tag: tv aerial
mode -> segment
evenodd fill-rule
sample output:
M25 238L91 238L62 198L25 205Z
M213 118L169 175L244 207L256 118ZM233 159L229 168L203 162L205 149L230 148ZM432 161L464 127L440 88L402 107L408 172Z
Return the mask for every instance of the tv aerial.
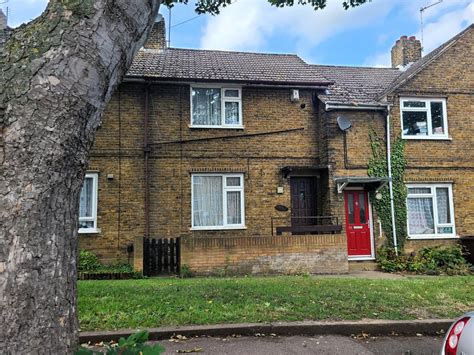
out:
M422 52L424 51L423 44L423 12L429 8L430 8L441 3L442 3L443 0L440 0L435 3L425 6L420 8L420 18L421 36L421 48Z

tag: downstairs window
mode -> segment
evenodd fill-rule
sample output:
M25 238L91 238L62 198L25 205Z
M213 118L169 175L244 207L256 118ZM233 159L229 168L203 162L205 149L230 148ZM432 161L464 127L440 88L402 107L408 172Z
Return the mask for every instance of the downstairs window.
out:
M84 180L82 189L80 194L79 217L79 233L98 233L97 224L97 201L98 179L98 173L87 173Z
M407 185L408 191L407 202L408 236L413 239L420 238L432 238L436 237L443 238L455 236L454 213L452 190L451 184L421 185L416 184Z
M244 228L244 197L243 174L194 174L192 177L192 225L193 229L235 229Z

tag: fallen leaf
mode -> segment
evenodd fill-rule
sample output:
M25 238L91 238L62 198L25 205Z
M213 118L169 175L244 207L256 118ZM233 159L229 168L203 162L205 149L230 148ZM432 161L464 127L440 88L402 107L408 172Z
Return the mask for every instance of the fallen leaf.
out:
M201 349L203 348L195 348L191 349L179 349L175 351L178 353L195 353L204 351Z

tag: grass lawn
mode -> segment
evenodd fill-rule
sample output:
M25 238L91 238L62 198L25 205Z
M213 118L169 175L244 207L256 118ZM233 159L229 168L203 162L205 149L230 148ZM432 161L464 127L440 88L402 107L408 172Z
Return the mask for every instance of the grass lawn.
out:
M179 325L278 321L320 320L399 319L452 318L474 308L474 276L456 277L424 277L390 280L377 280L346 278L290 276L286 277L252 277L232 278L154 279L99 281L78 281L80 329L87 330L151 327Z

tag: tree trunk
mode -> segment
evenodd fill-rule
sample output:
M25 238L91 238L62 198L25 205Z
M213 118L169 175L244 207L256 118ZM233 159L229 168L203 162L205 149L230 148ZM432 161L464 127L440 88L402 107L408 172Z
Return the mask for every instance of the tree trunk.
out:
M50 0L47 9L39 18L14 31L0 56L1 71L0 76L0 353L26 354L31 353L64 354L75 352L77 339L76 294L76 263L79 195L88 161L89 151L106 105L152 26L159 6L160 0Z

